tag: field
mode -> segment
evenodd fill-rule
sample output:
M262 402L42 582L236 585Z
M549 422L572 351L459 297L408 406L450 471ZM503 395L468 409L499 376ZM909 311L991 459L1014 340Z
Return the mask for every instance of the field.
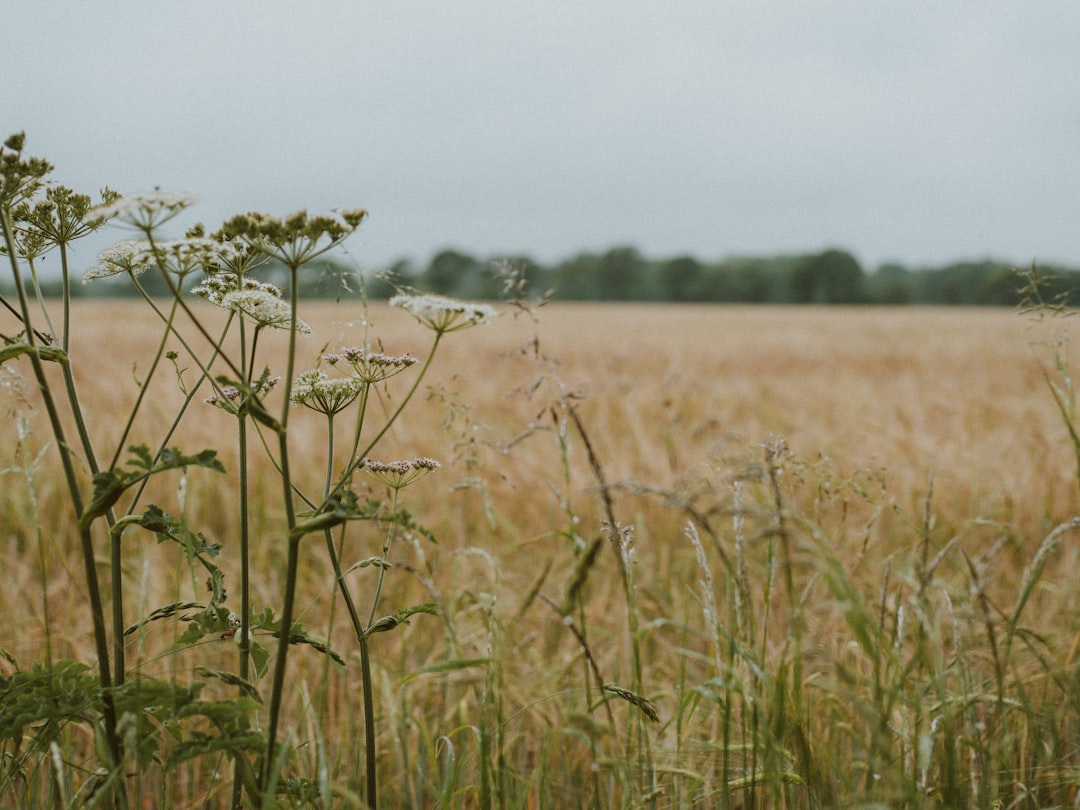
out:
M431 455L444 466L401 493L420 530L399 533L381 598L389 610L431 602L435 612L371 637L381 801L385 807L1074 807L1080 782L1080 579L1077 457L1048 381L1069 397L1052 348L1068 319L1035 319L1006 310L803 308L551 304L530 314L506 310L493 324L446 336L408 420L397 422L378 452L383 460ZM0 675L46 660L95 661L74 521L27 363L4 364L0 540L4 552ZM293 755L282 777L306 778L337 806L361 806L365 752L357 653L322 540L312 535L302 542L296 618L344 656L340 667L308 644L291 651L285 715ZM142 305L76 301L72 362L99 455L111 456L160 331ZM187 451L217 447L227 474L192 468L154 480L151 499L218 543L228 595L236 593L236 421L218 407L205 410L173 440ZM300 371L323 352L362 343L365 329L385 352L425 357L431 339L406 313L377 305L311 303L300 310L316 332L300 339ZM204 671L235 669L236 646L229 634L174 651L185 624L177 611L136 628L128 637L127 668L146 677L208 680L207 695L232 692ZM148 533L124 536L125 623L132 625L164 605L205 599L204 573ZM282 496L268 462L253 466L253 604L279 607L287 544L279 535ZM190 759L163 778L152 764L133 783L145 807L227 806L229 760L221 753ZM320 487L325 421L299 408L290 429L296 484ZM46 794L51 764L8 742L1 807ZM372 526L342 546L342 565L368 605L376 564L385 532ZM89 734L76 723L60 737L64 777L73 794L92 776ZM141 414L127 443L155 443L183 395L172 383ZM389 414L406 387L387 381L371 407ZM261 358L283 357L284 343L266 337ZM385 497L377 481L364 494Z

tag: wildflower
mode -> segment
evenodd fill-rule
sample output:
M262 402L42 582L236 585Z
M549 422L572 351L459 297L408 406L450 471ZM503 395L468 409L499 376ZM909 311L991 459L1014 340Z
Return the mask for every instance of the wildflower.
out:
M323 356L323 360L333 366L342 361L347 362L352 368L360 380L368 384L375 384L397 374L416 363L417 359L408 355L395 356L379 353L370 353L359 347L343 348L339 354L328 354Z
M102 224L111 219L117 219L147 233L169 220L194 203L195 199L192 195L155 191L146 193L138 193L121 196L110 202L92 208L85 217L86 224L92 227Z
M284 217L278 217L258 212L234 216L224 224L221 233L228 239L242 238L268 256L276 258L294 270L316 257L338 245L354 231L366 216L364 209L350 209L342 213L340 217L324 215L309 216L305 210L297 211Z
M292 405L303 405L315 411L329 415L336 414L352 403L363 391L364 383L356 377L329 378L325 372L315 370L302 373L296 380L290 399Z
M266 327L285 329L291 328L293 317L292 307L278 296L264 289L244 289L226 293L221 300L222 307L247 317L256 323L259 328ZM295 319L297 331L303 334L311 334L312 328L298 317Z
M239 277L232 272L209 273L201 283L192 288L192 292L221 307L224 297L230 292L258 290L269 294L277 298L282 298L284 292L278 286L244 277Z
M0 204L12 205L22 200L30 198L40 187L44 177L52 171L53 166L43 159L30 157L24 159L21 154L25 144L25 133L21 132L12 135L4 141L0 153Z
M148 252L149 243L144 240L123 240L99 252L97 259L99 265L86 272L83 276L83 282L88 283L96 279L108 277L123 273L138 275L146 271L151 265L152 257Z
M199 237L191 237L180 239L153 243L152 254L157 263L166 270L182 277L196 270L212 273L226 263L226 255L233 253L236 248L229 243L221 243L211 239Z
M488 323L495 315L494 307L484 304L463 302L437 295L396 295L389 300L388 305L405 309L419 321L440 334L466 328L475 325Z
M368 474L391 489L398 490L422 478L432 471L442 466L439 461L425 457L407 461L381 462L369 459L365 459L360 465Z
M239 387L234 385L224 385L219 388L218 393L204 399L205 403L217 406L230 413L235 414L239 412L239 402L242 393ZM274 388L281 378L277 376L272 377L264 375L264 378L257 381L251 386L252 395L264 395Z

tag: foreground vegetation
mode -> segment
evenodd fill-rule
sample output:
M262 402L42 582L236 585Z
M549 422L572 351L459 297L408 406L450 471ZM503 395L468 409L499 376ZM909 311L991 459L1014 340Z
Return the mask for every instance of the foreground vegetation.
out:
M1028 317L1001 311L770 309L510 304L494 322L458 335L411 318L409 306L366 305L357 294L335 304L293 301L283 330L213 300L189 298L172 331L148 303L42 301L52 317L19 302L5 321L2 536L7 587L1 594L0 807L160 806L611 807L1071 807L1080 779L1078 748L1077 455L1064 319L1047 306ZM394 377L361 386L340 411L328 406L349 355L341 347L359 347ZM458 326L487 319L487 311L440 303ZM412 459L407 468L360 464L377 440L380 459ZM317 362L327 378L289 371L294 353ZM188 337L196 321L215 339L199 347ZM234 378L222 358L244 356ZM93 283L137 283L138 274Z

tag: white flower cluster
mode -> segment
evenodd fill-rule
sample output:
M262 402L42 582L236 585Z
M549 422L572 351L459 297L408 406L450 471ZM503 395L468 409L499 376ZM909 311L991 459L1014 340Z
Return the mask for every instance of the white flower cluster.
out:
M329 378L325 372L314 370L301 374L296 380L290 398L292 405L302 405L326 415L336 414L348 406L362 393L365 383L355 377Z
M274 293L264 289L244 289L226 293L222 298L220 306L225 309L233 311L253 321L257 326L281 329L288 329L292 327L293 313L291 306ZM312 328L297 316L296 326L298 333L311 334Z
M494 308L485 304L464 302L438 295L396 295L389 300L389 306L405 309L419 321L441 334L487 323L496 316Z
M193 293L202 297L216 305L222 306L224 298L228 293L243 290L259 290L279 298L283 297L283 291L277 286L246 277L240 278L232 273L215 273L206 277L200 284L192 288Z
M112 219L117 219L145 231L149 230L174 216L194 203L195 199L192 195L159 191L124 195L107 204L97 206L89 211L85 219L86 224L93 227Z
M145 240L123 240L99 252L97 259L98 265L86 272L83 276L83 282L88 283L93 280L130 272L136 276L144 272L152 265L152 254L148 254L149 243Z
M223 265L227 265L237 251L237 247L230 243L224 243L201 237L193 237L154 243L153 254L161 266L178 275L183 276L197 270L212 272Z
M185 276L194 271L199 270L210 272L228 262L238 249L233 245L198 237L151 243L147 240L124 240L99 252L98 265L82 276L84 282L128 272L138 275L155 264L173 274Z

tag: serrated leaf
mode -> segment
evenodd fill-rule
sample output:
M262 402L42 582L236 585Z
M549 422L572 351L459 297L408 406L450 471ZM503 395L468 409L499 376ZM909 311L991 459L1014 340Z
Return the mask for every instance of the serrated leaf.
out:
M134 470L115 469L97 472L93 477L94 491L89 504L84 509L79 519L79 527L85 530L96 519L106 514L119 499L127 488L154 474L170 470L196 466L223 473L226 469L217 458L216 450L206 449L194 455L186 455L175 448L163 450L156 464L147 445L132 445L127 448L133 456L126 464ZM158 510L157 516L164 516L164 512Z

